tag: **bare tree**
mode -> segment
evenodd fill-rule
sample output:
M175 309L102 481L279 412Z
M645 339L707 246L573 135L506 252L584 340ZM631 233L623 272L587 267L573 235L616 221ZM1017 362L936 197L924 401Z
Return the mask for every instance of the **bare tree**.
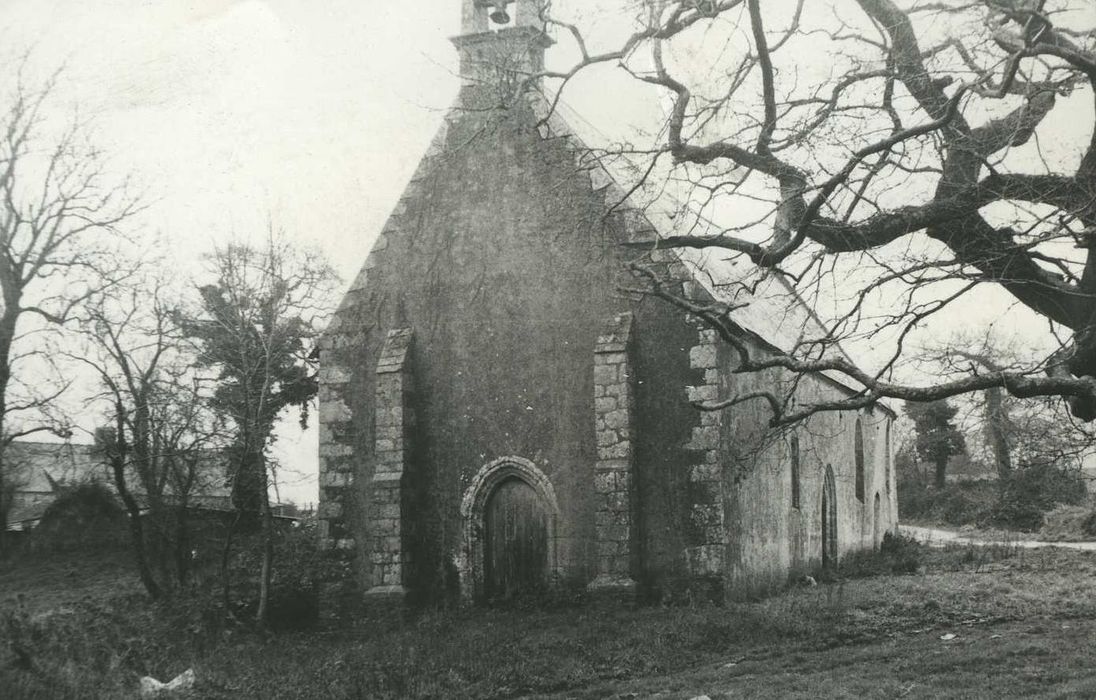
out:
M737 288L747 291L764 276L781 276L799 296L833 303L835 310L822 332L810 333L795 347L759 356L738 339L732 293L686 295L636 262L645 290L708 321L737 354L740 373L779 368L794 373L828 371L863 389L845 399L795 404L775 392L760 391L699 406L713 411L754 399L768 402L774 425L797 421L816 412L864 407L884 398L929 401L999 387L1015 397L1067 396L1075 416L1088 422L1096 417L1096 139L1075 119L1068 150L1040 139L1055 112L1087 104L1083 118L1090 126L1096 73L1096 19L1087 0L975 0L964 2L837 0L826 3L763 3L758 0L642 0L624 5L635 9L632 31L616 48L597 53L586 48L606 41L583 30L582 22L543 14L549 27L573 41L581 58L572 67L526 76L524 88L543 82L553 105L570 83L597 66L616 65L618 74L650 87L651 103L667 105L665 121L649 145L607 146L599 155L631 164L642 185L629 193L639 207L668 192L681 195L673 235L637 246L704 250L748 269ZM973 368L965 375L919 385L896 373L906 355L909 336L956 300L988 289L1004 290L1014 300L1017 323L1043 323L1046 349L1007 369ZM890 348L871 370L856 366L838 349L838 341Z
M177 328L177 307L166 299L162 285L155 281L147 285L118 287L87 305L82 315L83 351L69 357L98 376L102 390L89 401L102 406L110 423L96 431L96 446L111 468L114 486L125 506L131 530L133 550L141 580L151 597L160 597L186 582L190 570L191 544L189 512L196 497L209 490L211 480L223 478L223 453L227 435L222 417L209 408L209 394L196 367L197 352Z
M125 183L111 184L101 153L86 141L86 124L76 120L61 126L51 123L46 110L57 76L32 89L23 79L23 63L11 72L17 77L0 104L0 504L6 503L2 449L15 439L43 431L66 432L50 411L55 400L68 385L62 380L50 381L51 359L42 338L52 329L69 323L80 306L126 274L111 253L111 240L120 235L120 226L138 211L136 201L127 195Z
M999 481L1005 481L1010 477L1013 467L1012 452L1016 437L1008 406L1009 400L1000 386L992 386L970 395L970 414L964 422L968 429L968 434L977 433L979 427L993 459ZM992 372L1006 371L1016 355L989 334L976 337L961 333L953 336L935 349L926 351L920 359L933 365L931 371L941 376L962 375L980 367ZM1016 363L1014 367L1022 367L1022 363Z
M967 415L962 421L969 439L977 440L980 432L987 452L991 455L1001 481L1008 481L1016 468L1036 465L1057 464L1064 470L1079 469L1084 456L1096 450L1092 427L1069 416L1059 397L1048 396L1023 399L1006 395L999 386L966 396ZM1033 351L1017 338L1008 339L990 333L976 335L960 332L938 347L926 351L920 358L931 365L933 373L943 377L952 377L977 372L980 368L992 372L1013 371L1023 368L1026 359Z

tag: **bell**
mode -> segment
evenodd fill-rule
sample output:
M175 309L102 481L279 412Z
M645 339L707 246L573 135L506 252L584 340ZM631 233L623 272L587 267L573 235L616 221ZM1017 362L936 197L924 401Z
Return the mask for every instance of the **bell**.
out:
M499 25L503 25L507 24L512 20L506 8L509 3L505 0L497 0L493 6L493 10L490 12L489 17L492 22Z

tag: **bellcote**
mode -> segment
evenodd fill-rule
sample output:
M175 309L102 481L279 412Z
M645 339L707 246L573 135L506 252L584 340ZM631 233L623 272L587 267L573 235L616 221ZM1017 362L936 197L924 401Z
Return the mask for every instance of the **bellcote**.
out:
M501 89L500 97L508 90L515 88L520 80L543 70L545 49L553 43L546 33L546 24L542 16L545 0L462 0L462 33L452 39L460 54L460 73L466 87L475 86Z

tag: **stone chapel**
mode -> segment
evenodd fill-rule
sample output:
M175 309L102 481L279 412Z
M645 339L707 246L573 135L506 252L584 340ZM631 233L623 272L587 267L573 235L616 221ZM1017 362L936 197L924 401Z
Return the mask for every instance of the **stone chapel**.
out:
M516 76L538 71L550 42L532 1L463 0L463 33L455 39L465 84L327 329L320 347L320 546L346 562L345 579L328 585L367 602L488 601L563 587L624 596L671 595L685 590L734 599L766 593L858 549L872 548L898 523L889 408L880 405L856 412L818 414L794 430L772 435L764 401L717 412L702 412L691 404L792 379L774 374L732 374L734 355L704 324L660 299L621 293L636 283L626 266L638 259L680 293L698 299L723 300L728 264L696 251L658 247L673 222L653 209L632 208L618 183L588 150L562 116L537 95L512 100ZM788 286L775 277L759 283L748 303L731 314L743 340L757 351L787 350L820 322ZM799 378L795 394L807 400L851 394L855 389L821 373Z

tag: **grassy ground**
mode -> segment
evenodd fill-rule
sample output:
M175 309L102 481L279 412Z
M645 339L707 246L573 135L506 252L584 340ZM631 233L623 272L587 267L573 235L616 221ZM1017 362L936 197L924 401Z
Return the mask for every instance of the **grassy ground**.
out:
M67 609L78 603L90 600L107 600L122 594L136 594L142 590L136 575L132 573L132 556L126 551L106 551L97 552L69 552L41 556L23 555L11 560L0 561L0 606L20 605L30 613L37 614L59 609Z
M388 629L371 626L266 636L215 626L191 610L152 607L135 592L126 559L67 558L23 561L0 572L0 603L6 624L0 629L0 697L132 697L140 674L165 679L193 666L199 681L190 698L313 698L692 697L703 694L713 697L1096 697L1096 556L1079 552L965 547L924 553L920 574L847 580L796 589L760 602L707 608L621 608L580 606L554 610L490 610L430 614ZM13 641L25 654L11 652Z

